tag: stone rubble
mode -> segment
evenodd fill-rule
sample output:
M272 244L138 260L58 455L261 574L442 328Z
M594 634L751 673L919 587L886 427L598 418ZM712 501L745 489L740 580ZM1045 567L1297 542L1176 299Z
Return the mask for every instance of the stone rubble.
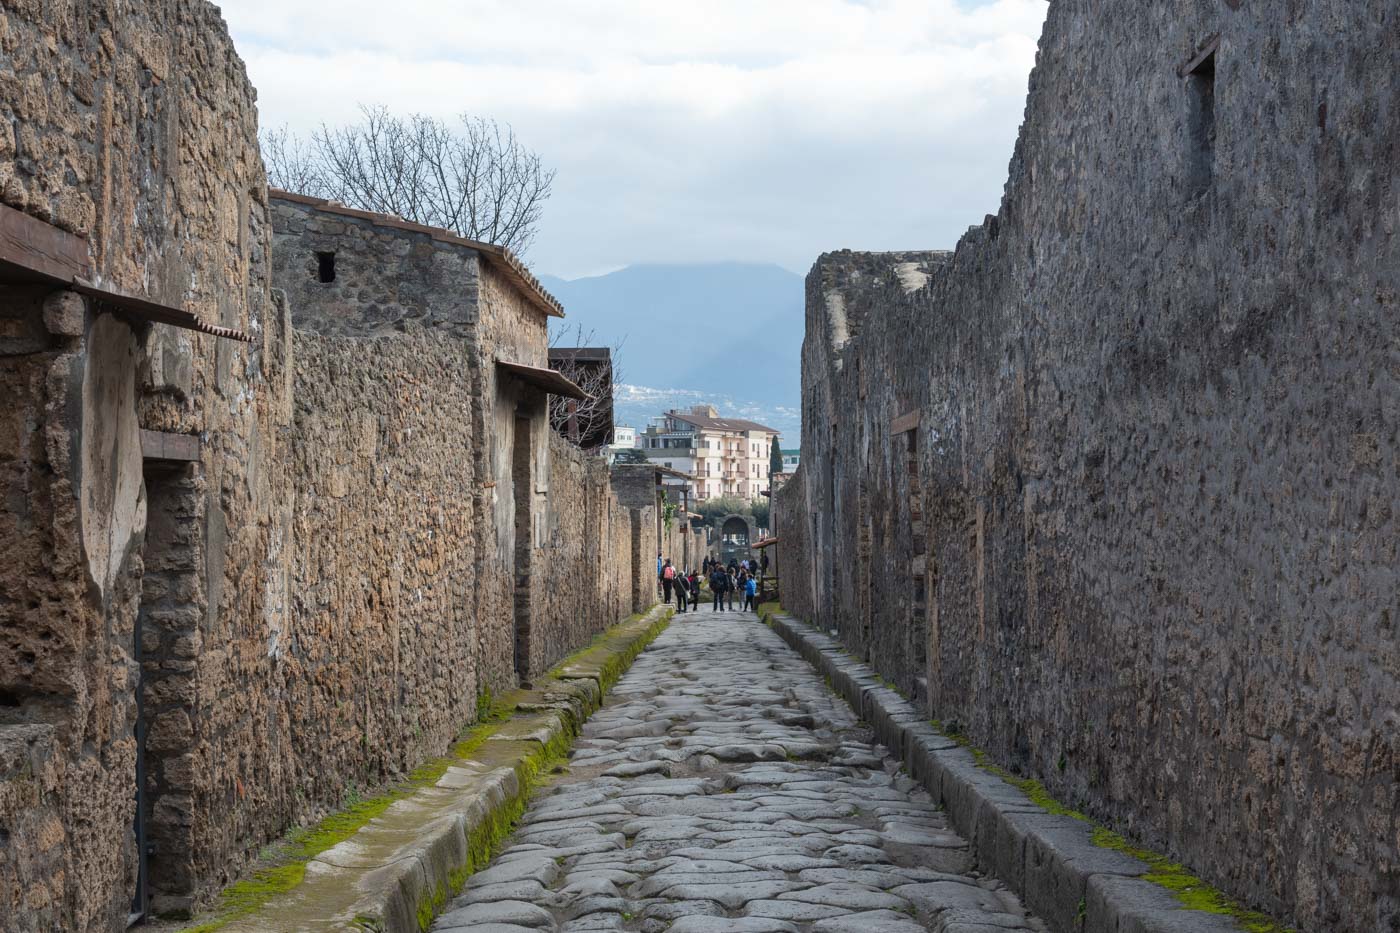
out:
M572 756L570 773L535 801L492 866L476 874L432 929L499 933L546 930L699 933L718 931L852 933L996 933L1046 930L1003 885L972 870L969 849L925 792L872 742L870 732L798 655L748 613L706 611L678 619L623 676L607 705L588 722Z

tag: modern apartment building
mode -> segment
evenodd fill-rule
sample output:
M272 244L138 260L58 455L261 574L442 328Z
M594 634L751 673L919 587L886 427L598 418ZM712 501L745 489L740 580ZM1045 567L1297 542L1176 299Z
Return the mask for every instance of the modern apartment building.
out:
M713 406L701 405L686 411L673 410L654 420L638 438L638 443L651 461L694 476L697 500L702 500L724 496L734 496L750 500L757 499L768 486L769 458L772 438L779 433L773 428L742 419L722 418Z

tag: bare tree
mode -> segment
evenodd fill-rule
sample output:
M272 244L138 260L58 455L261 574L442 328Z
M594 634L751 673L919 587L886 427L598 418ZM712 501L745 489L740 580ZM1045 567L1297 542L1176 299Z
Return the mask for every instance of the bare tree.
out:
M522 145L508 125L463 114L457 127L423 114L397 116L382 107L361 106L362 122L334 129L323 124L307 141L283 128L263 132L262 147L270 184L291 191L330 199L357 209L395 215L411 221L454 231L461 236L503 246L523 254L532 243L545 201L550 197L555 172L545 168L538 154Z
M591 397L582 401L551 395L549 401L551 426L564 437L580 445L595 449L610 441L614 407L613 387L623 377L620 362L622 341L611 347L606 364L600 365L599 358L568 352L596 347L594 330L585 331L581 324L558 330L550 339L551 365Z

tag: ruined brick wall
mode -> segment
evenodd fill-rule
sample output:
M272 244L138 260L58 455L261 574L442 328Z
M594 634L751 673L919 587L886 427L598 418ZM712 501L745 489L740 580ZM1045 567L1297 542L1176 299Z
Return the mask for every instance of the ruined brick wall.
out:
M704 533L693 531L688 522L675 517L670 528L666 528L663 517L661 544L658 549L680 569L694 568L698 572L706 554Z
M274 281L287 295L295 329L309 333L348 336L379 336L429 329L465 337L476 320L479 297L478 255L473 251L432 239L427 235L374 222L367 218L317 209L319 201L278 193L271 198L271 219L275 232ZM331 258L323 276L322 256Z
M1075 0L1052 4L1001 211L963 238L952 258L923 257L929 281L908 274L909 256L825 255L809 275L802 470L778 497L785 602L855 645L912 695L926 683L928 708L1014 770L1042 779L1056 796L1173 855L1226 890L1307 930L1374 931L1400 923L1397 835L1400 687L1395 616L1400 464L1394 331L1400 282L1395 193L1400 123L1379 117L1397 106L1396 13L1383 3L1293 5L1283 12L1212 3L1116 5L1110 16ZM1213 75L1176 73L1219 32ZM920 646L922 671L906 660Z
M550 431L548 439L549 475L544 534L535 553L531 626L531 675L540 674L593 636L633 613L632 550L632 524L629 509L619 504L610 486L606 461L582 451Z
M247 330L256 341L246 346L164 327L132 326L69 296L45 323L41 305L7 292L0 314L42 343L5 353L6 400L19 399L14 439L3 453L6 510L0 540L14 559L0 576L5 608L0 619L0 742L9 752L0 774L0 819L11 857L0 859L0 897L14 921L27 928L106 929L124 921L134 886L133 809L138 627L152 654L138 661L153 673L180 671L182 678L152 677L151 687L178 691L185 707L171 708L168 693L150 697L156 743L179 747L150 778L169 792L154 819L176 836L195 833L200 796L237 809L233 775L220 787L209 786L212 723L189 716L189 698L200 690L219 694L239 652L237 636L276 612L260 568L277 566L274 510L259 485L278 481L274 450L286 418L285 328L268 298L263 172L256 145L253 93L215 7L204 2L5 3L0 19L0 201L88 239L93 277L105 285L191 309L208 321ZM193 523L213 530L182 541L188 568L177 611L153 613L142 607L147 501L138 428L201 435L203 461L187 469L186 502ZM182 628L183 637L164 637L165 625ZM188 856L170 874L189 873Z
M488 622L477 615L476 551L480 544L474 494L473 451L477 441L463 415L472 406L473 384L459 340L437 331L370 339L323 336L296 332L296 418L291 450L295 465L290 627L268 642L271 717L285 738L269 768L285 776L270 816L276 830L340 799L347 786L368 786L405 773L425 759L442 753L458 730L475 719L478 686L477 627Z

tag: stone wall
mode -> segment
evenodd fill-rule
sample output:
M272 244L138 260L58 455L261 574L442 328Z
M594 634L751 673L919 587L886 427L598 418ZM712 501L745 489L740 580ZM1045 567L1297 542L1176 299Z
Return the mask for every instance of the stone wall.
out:
M340 803L348 787L378 783L439 752L474 717L478 690L513 686L515 507L511 450L516 409L545 414L542 395L496 374L495 357L544 365L544 317L477 255L415 243L376 284L344 254L342 288L319 293L380 306L369 327L347 329L335 308L310 302L305 253L288 254L278 270L307 312L294 339L291 306L270 288L273 252L252 91L215 7L201 0L114 2L4 3L0 18L0 203L85 238L93 281L251 334L251 344L144 322L51 285L0 283L0 543L0 588L0 927L21 929L122 930L137 882L136 807L138 734L143 735L151 906L176 913L213 894L271 837ZM613 506L591 464L553 463L548 431L530 428L529 525L545 529L553 482L586 523L575 550L607 567L607 584L580 604L554 606L531 656L543 668L634 607L632 517ZM199 453L191 463L144 456L141 430L187 435ZM427 308L419 297L430 292L455 298Z
M410 230L372 221L369 215L323 211L315 200L277 193L271 198L271 219L277 244L273 254L273 274L277 287L287 294L296 330L325 335L368 337L430 329L466 338L477 317L480 283L478 254ZM323 280L322 260L331 256L327 282Z
M434 331L366 340L296 332L296 420L290 450L295 464L294 549L290 568L291 628L270 636L276 704L270 716L289 739L271 770L284 774L279 826L309 816L308 808L337 802L347 786L373 785L405 772L446 748L462 726L475 718L482 644L508 643L509 620L480 613L475 569L480 540L474 493L473 453L478 440L462 416L473 405L473 383L458 340ZM493 625L504 631L482 640L481 629Z
M539 675L590 637L644 607L634 604L632 576L633 529L630 511L618 503L612 491L606 460L583 452L551 431L548 437L549 479L544 532L535 555L531 625L530 676Z
M1108 17L1081 0L1052 3L1002 206L947 256L828 254L809 275L801 470L777 498L784 603L840 637L1006 767L1042 780L1054 795L1183 862L1243 900L1308 930L1375 931L1400 924L1400 811L1396 545L1400 495L1395 328L1400 280L1396 193L1400 122L1379 117L1400 105L1395 12L1381 3L1291 5L1283 16L1240 4L1119 4ZM1191 76L1177 74L1219 33L1219 52Z
M103 929L125 917L134 887L137 853L131 836L135 775L138 663L151 673L148 728L157 748L177 740L185 752L149 778L166 803L152 818L174 839L204 830L194 822L198 795L217 796L222 811L244 808L232 782L217 788L197 786L214 759L217 725L171 708L169 691L222 693L247 643L240 638L273 614L261 568L275 564L275 507L261 486L279 479L271 460L286 418L285 329L269 299L263 172L256 144L254 97L216 9L210 4L80 2L7 3L0 16L0 194L2 203L86 238L95 282L195 311L207 321L246 330L257 337L251 345L119 320L69 293L53 293L47 316L34 296L7 291L0 308L7 329L36 339L5 351L4 513L0 543L14 558L0 574L0 747L7 749L0 776L0 901L24 928ZM148 500L138 430L142 428L200 435L202 461L185 469L181 505L208 534L184 541L184 575L161 555L152 563L181 589L160 613L140 612ZM172 877L190 873L189 852L172 855Z

